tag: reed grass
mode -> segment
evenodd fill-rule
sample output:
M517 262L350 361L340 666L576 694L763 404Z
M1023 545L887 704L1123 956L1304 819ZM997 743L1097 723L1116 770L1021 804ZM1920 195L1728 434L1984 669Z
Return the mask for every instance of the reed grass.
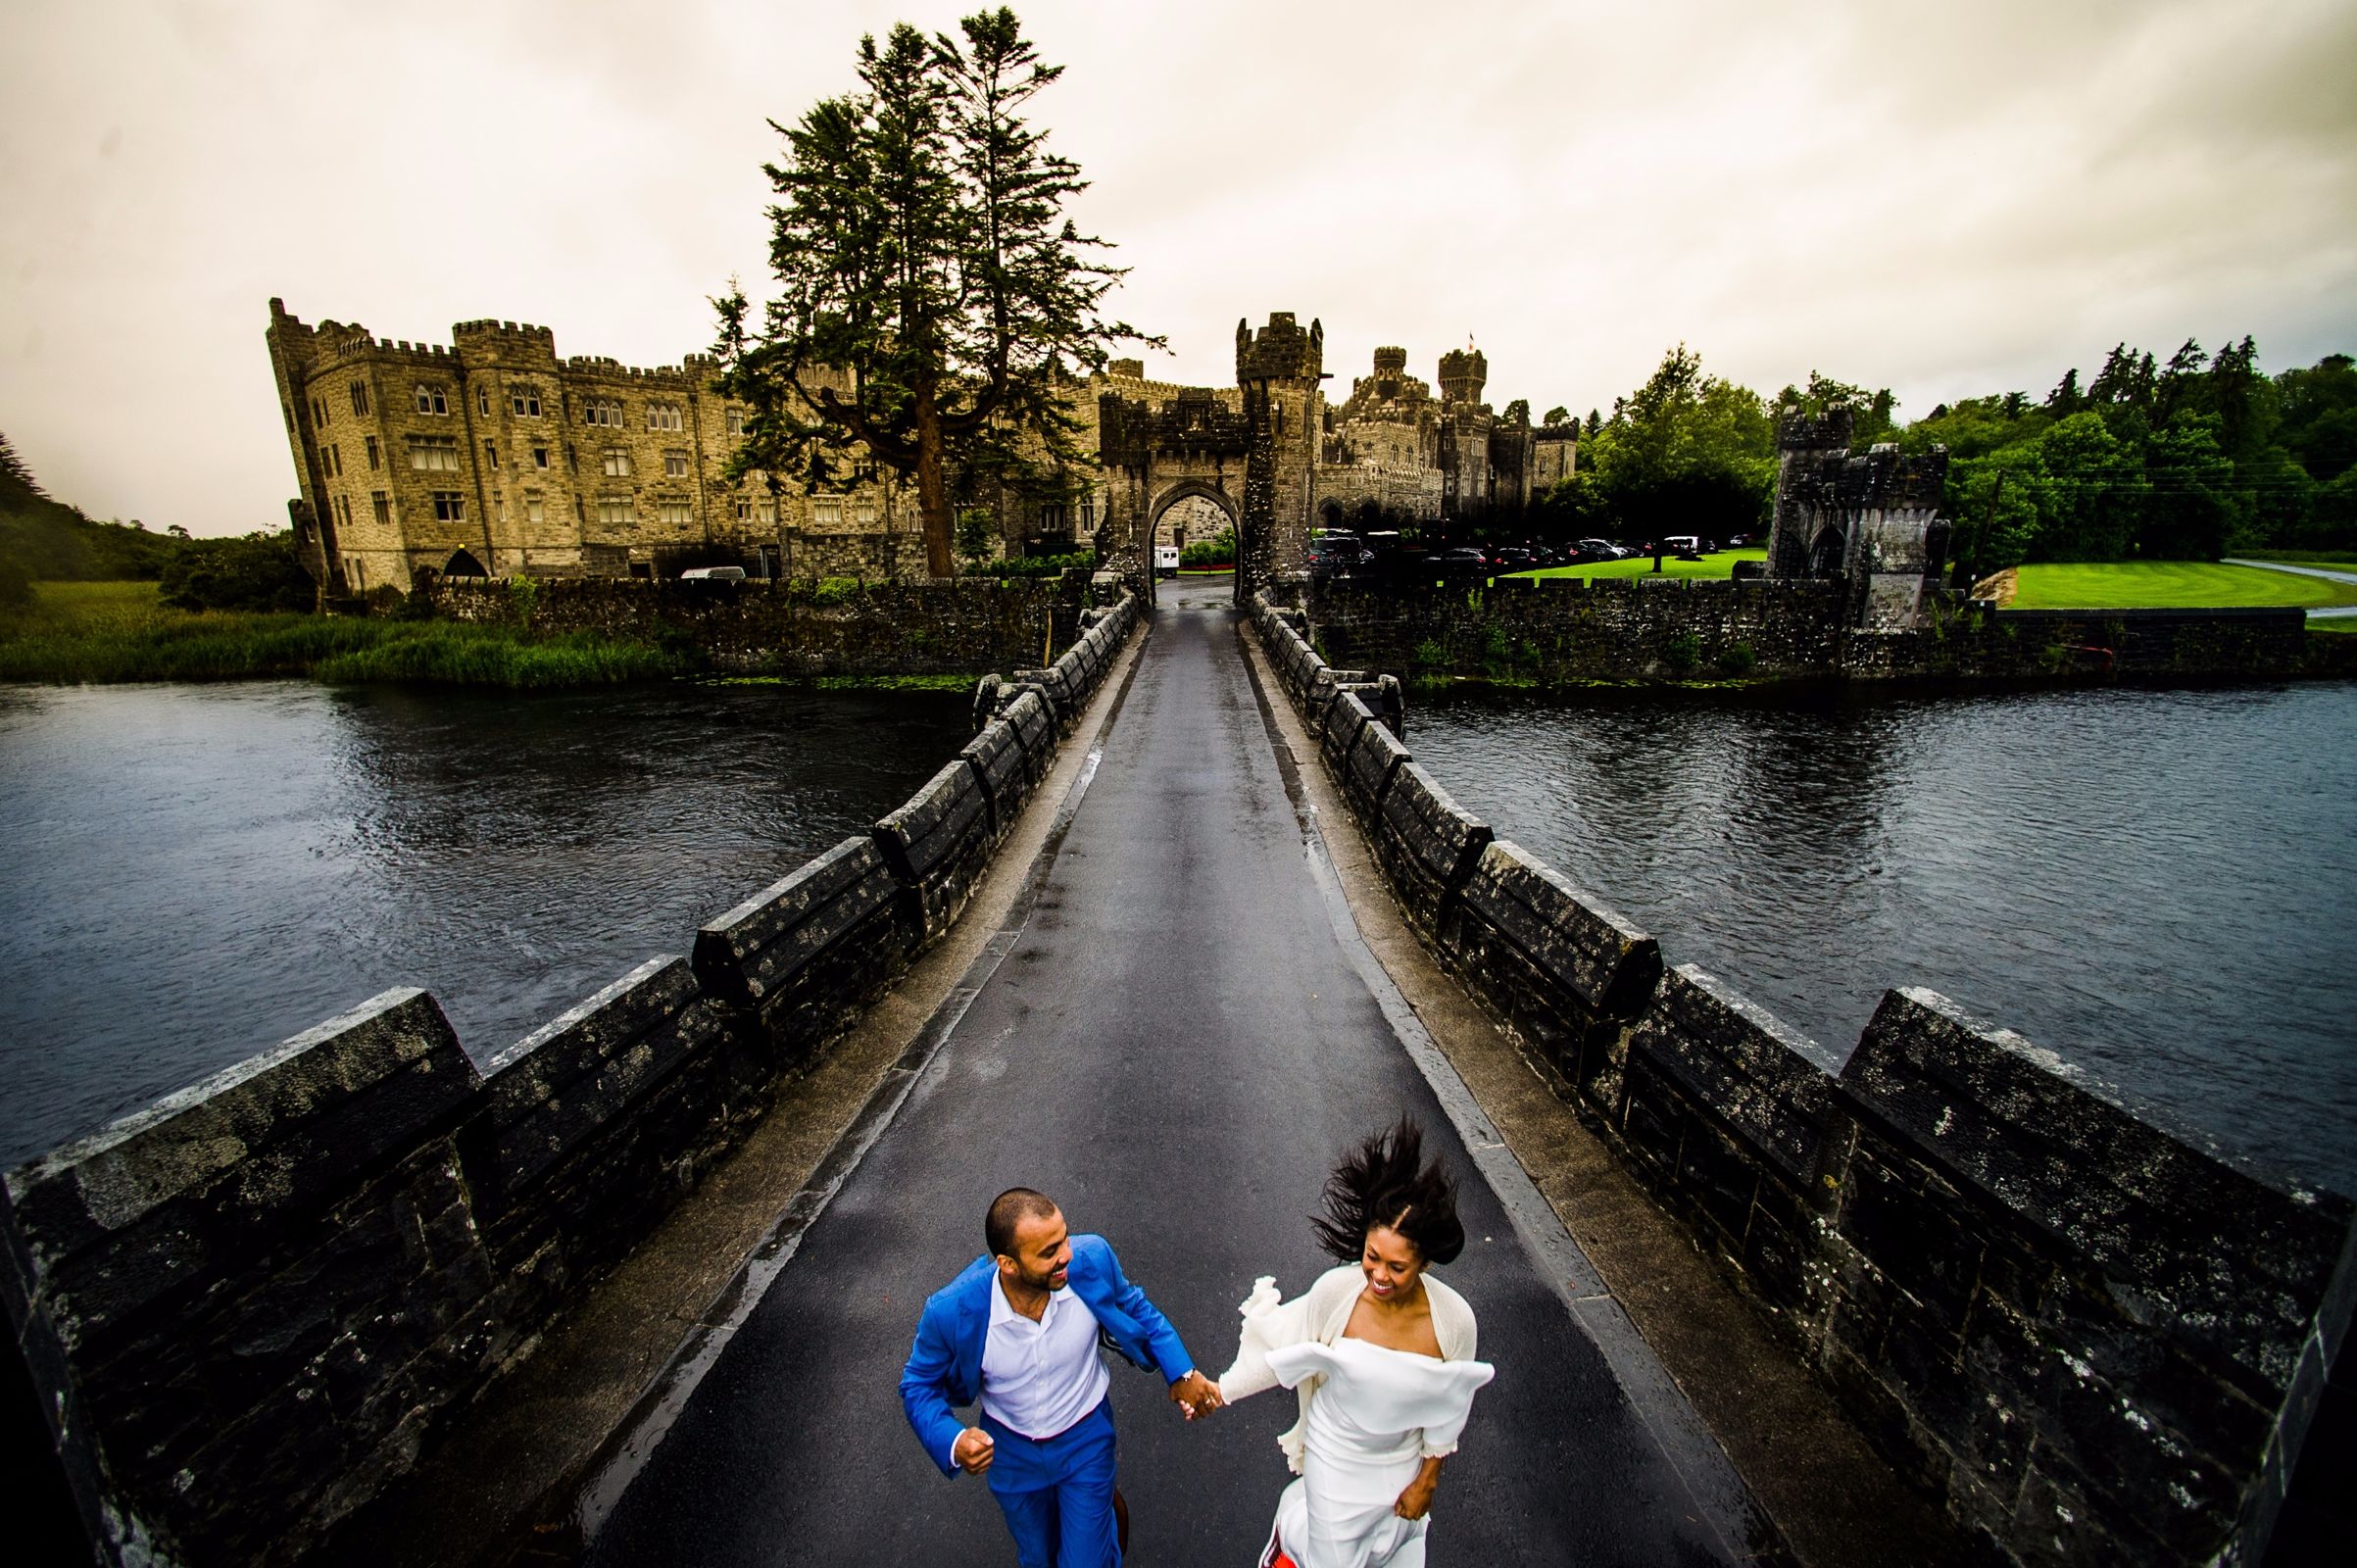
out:
M577 633L542 638L517 628L438 622L234 612L188 612L160 606L153 583L42 583L31 606L0 613L0 681L59 684L310 677L332 683L390 681L529 688L611 683L690 672L691 654Z

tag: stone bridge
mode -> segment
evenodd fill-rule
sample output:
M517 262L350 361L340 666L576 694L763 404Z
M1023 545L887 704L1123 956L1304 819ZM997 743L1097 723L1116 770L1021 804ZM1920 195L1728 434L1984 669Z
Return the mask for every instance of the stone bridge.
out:
M2026 1045L1921 992L1894 993L1839 1070L1769 1018L1458 809L1367 703L1376 683L1325 666L1294 617L1218 584L1105 608L1054 665L984 685L976 740L902 809L702 928L688 956L655 958L477 1070L424 993L398 992L7 1177L13 1432L105 1563L1011 1562L988 1493L936 1473L903 1425L894 1386L923 1297L975 1255L987 1198L1017 1182L1047 1189L1079 1228L1106 1233L1204 1364L1224 1365L1254 1275L1299 1291L1323 1265L1303 1220L1338 1149L1404 1111L1422 1119L1459 1178L1470 1246L1447 1276L1474 1303L1497 1374L1435 1506L1438 1561L1545 1563L2228 1562L2284 1561L2348 1525L2315 1469L2345 1461L2317 1413L2357 1286L2347 1200L2266 1183L2146 1126ZM1281 1396L1184 1425L1150 1379L1114 1368L1134 1563L1251 1562L1283 1481ZM1140 487L1212 484L1154 460Z

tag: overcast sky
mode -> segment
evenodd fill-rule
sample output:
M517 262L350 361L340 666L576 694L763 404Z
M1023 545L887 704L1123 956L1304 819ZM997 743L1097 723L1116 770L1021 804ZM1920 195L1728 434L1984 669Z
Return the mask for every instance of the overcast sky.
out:
M1338 396L1380 342L1402 344L1417 375L1471 335L1490 358L1490 401L1608 408L1682 340L1714 371L1770 393L1815 369L1898 393L1902 418L1963 394L2046 387L2123 339L2158 351L2254 333L2269 370L2357 347L2357 7L2346 0L2057 0L1573 3L1037 0L1018 9L1047 58L1070 68L1036 114L1095 182L1077 212L1134 269L1116 309L1171 342L1152 374L1229 385L1235 321L1281 309L1323 318ZM0 0L0 424L51 492L91 512L213 534L282 525L295 481L262 344L270 295L306 320L361 321L379 335L447 343L454 320L494 316L552 326L560 352L664 365L712 341L711 297L736 272L760 292L775 120L849 88L856 37L903 20L948 28L968 4L786 0L135 3L130 0Z

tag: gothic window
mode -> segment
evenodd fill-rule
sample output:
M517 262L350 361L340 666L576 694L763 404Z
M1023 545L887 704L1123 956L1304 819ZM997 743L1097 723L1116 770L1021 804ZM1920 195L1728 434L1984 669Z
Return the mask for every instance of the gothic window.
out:
M661 431L678 431L684 428L682 413L678 406L669 404L649 404L646 412L647 429Z
M604 451L602 470L605 475L611 477L630 477L632 468L628 453L622 448L609 448Z
M1040 506L1038 516L1039 532L1058 534L1064 532L1067 526L1067 508L1059 502Z
M496 444L493 440L486 439L483 444L486 466L491 469L496 470L500 466Z
M688 455L683 451L665 451L663 456L664 475L670 478L682 478L688 475Z
M488 384L478 384L477 391L478 415L483 417L489 417L490 412L490 398Z
M733 437L740 437L745 434L746 424L746 414L744 410L730 407L726 415L726 426L727 434Z
M512 383L510 387L510 401L513 414L519 416L541 416L542 411L539 392L536 385L529 383Z
M356 416L365 416L368 415L370 408L368 384L364 381L356 381L350 384L350 399L353 412Z
M439 521L464 521L464 498L459 492L436 491L431 493L434 517Z
M417 411L419 415L447 416L448 410L445 389L439 385L418 383L414 388Z
M590 399L584 403L584 422L591 425L617 428L623 423L623 410L619 401L612 399Z

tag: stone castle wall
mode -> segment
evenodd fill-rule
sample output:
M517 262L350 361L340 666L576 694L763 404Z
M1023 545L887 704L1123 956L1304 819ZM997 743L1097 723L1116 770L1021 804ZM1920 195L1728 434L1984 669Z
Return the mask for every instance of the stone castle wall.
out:
M438 613L456 621L530 627L539 632L580 632L651 642L685 635L722 672L799 675L976 674L1036 664L1050 646L1064 648L1076 633L1084 582L1074 579L962 579L870 583L839 595L807 581L745 581L558 579L518 586L497 581L446 579L428 589Z
M1261 597L1252 615L1260 643L1417 934L1703 1247L1867 1434L1998 1559L2023 1564L2258 1564L2264 1556L2357 1307L2357 1207L2347 1198L2241 1169L2039 1048L1920 989L1890 992L1846 1060L1802 1037L1694 966L1667 970L1654 939L1460 808L1302 637L1300 616Z
M333 1531L410 1467L448 1422L528 1353L548 1327L707 1176L768 1107L776 1086L823 1048L955 920L1140 620L1134 597L1089 614L1090 626L1052 666L1000 686L971 743L904 806L746 902L708 920L686 956L656 956L478 1067L429 994L396 990L7 1175L0 1184L0 1289L21 1365L11 1385L31 1384L42 1429L34 1448L55 1446L98 1561L129 1568L337 1561ZM35 1401L10 1402L7 1418L30 1418Z
M2331 635L2306 633L2304 612L2293 609L2002 612L1969 604L1935 611L1913 631L1877 631L1847 626L1849 584L1845 579L1503 578L1468 585L1382 588L1346 579L1309 583L1302 593L1320 646L1339 663L1400 674L1482 676L1549 685L1662 679L1850 679L2002 682L2242 679L2347 673L2353 661Z

